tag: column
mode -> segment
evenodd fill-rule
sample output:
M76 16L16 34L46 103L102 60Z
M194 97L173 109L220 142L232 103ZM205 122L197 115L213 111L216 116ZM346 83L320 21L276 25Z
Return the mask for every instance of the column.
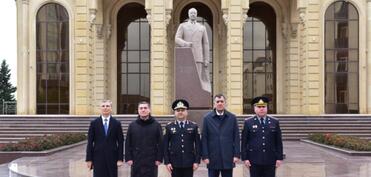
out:
M17 69L18 72L17 77L17 114L30 114L29 97L29 81L28 77L29 75L28 71L29 65L29 28L29 13L28 15L29 7L29 0L23 0L19 1L16 1L17 5L17 44Z

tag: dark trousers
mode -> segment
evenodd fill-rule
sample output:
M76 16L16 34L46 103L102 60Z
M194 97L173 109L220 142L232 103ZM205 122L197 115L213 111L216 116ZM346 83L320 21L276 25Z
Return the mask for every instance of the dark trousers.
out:
M174 167L171 174L172 176L173 177L193 177L193 167L184 168L180 168Z
M220 173L222 177L232 177L233 171L233 169L208 169L208 177L219 177Z
M263 165L251 164L250 171L250 177L275 177L275 172L276 168L275 165Z
M131 167L131 177L157 177L158 175L158 166L154 165L155 164L151 165L146 164L142 165L143 166L133 164Z

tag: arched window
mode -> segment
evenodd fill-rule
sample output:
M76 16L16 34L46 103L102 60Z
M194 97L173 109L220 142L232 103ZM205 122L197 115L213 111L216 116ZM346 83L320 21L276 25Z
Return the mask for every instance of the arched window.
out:
M121 8L118 14L117 21L118 30L117 37L117 55L118 63L117 67L118 75L117 89L118 93L118 114L133 114L137 113L137 103L140 101L150 101L150 27L146 17L147 14L143 5L136 3L129 3Z
M69 18L68 13L64 7L55 3L50 3L41 7L37 13L36 26L36 59L37 83L36 87L37 97L37 114L69 114Z
M351 3L343 1L338 1L333 3L327 8L325 16L325 94L325 113L359 113L359 35L359 19L357 10Z
M269 113L275 113L276 109L276 42L276 15L273 8L267 4L262 2L256 2L251 4L248 13L248 17L244 25L244 31L243 35L244 39L243 52L243 114L249 114L254 113L254 110L250 103L253 98L257 96L265 96L271 99L269 106Z

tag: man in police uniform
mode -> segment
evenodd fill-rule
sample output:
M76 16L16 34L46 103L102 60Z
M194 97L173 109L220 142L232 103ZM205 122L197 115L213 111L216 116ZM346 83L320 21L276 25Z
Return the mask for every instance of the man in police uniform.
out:
M245 165L249 168L251 177L275 177L275 170L282 164L283 156L283 149L281 131L278 120L272 117L267 115L267 107L269 100L267 97L255 97L252 102L256 115L250 118L246 119L244 123L244 127L242 133L242 159Z
M172 177L193 177L193 171L197 169L199 165L200 161L200 152L201 148L200 137L197 124L188 120L187 119L187 109L189 108L189 104L186 100L180 99L174 101L172 105L174 112L176 120L167 124L165 128L164 143L164 158L165 164L169 172L171 172Z

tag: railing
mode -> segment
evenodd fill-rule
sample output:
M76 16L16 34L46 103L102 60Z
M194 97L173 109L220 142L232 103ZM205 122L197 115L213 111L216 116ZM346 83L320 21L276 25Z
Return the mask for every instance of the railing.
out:
M1 105L2 107L1 112L2 110L1 114L16 114L17 110L16 107L17 109L17 105L16 101L8 101L2 100L2 105Z

